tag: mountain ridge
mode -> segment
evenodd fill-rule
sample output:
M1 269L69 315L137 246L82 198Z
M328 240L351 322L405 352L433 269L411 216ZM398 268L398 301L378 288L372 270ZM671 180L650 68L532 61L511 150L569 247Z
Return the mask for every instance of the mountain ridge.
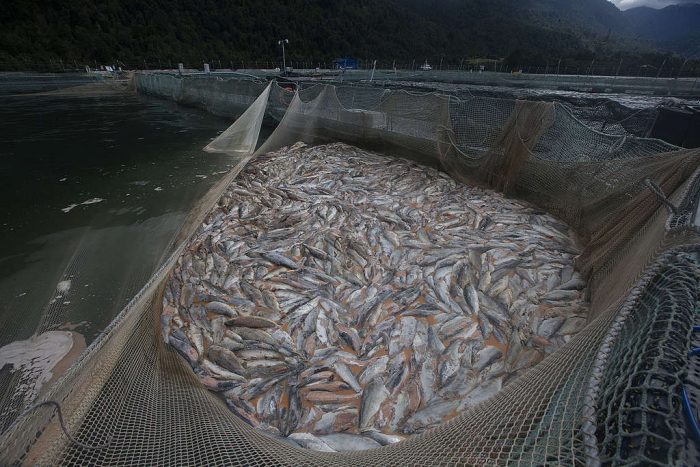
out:
M668 49L692 58L700 58L700 4L686 4L671 5L661 9L655 9L648 7L639 7L626 10L622 13L632 25L633 34L637 37L654 42L659 47Z
M621 11L606 0L522 0L353 0L268 0L263 7L255 0L90 0L48 1L40 6L30 0L4 0L0 15L0 69L24 69L49 65L78 67L103 63L118 63L128 67L171 66L179 62L199 68L203 62L234 68L277 64L282 56L277 39L289 38L288 59L314 66L326 64L338 56L354 56L366 62L378 58L385 66L394 62L405 67L427 59L436 64L444 60L444 66L458 67L467 58L503 59L508 67L530 66L544 69L557 63L562 72L579 73L597 66L607 74L622 62L632 70L647 62L656 66L670 59L669 70L683 61L662 51L647 38L641 44L632 39L634 27Z

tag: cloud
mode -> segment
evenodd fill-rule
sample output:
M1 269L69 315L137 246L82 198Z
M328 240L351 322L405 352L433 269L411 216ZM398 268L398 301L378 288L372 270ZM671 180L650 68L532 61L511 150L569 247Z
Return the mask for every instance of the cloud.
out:
M645 6L659 9L667 6L675 4L688 3L695 3L700 4L700 0L609 0L622 10L626 10L632 8L641 6Z

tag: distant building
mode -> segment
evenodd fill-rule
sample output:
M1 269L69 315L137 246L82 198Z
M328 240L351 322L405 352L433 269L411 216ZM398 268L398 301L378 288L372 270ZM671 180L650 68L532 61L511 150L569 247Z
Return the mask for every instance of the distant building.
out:
M335 69L358 69L358 60L353 58L338 58L333 61L333 65Z

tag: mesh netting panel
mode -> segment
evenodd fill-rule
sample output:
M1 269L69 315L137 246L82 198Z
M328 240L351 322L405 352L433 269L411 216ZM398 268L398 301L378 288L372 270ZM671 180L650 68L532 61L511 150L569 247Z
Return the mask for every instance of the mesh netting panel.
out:
M525 198L558 215L575 227L587 245L580 263L590 279L591 318L586 328L532 369L511 381L495 396L433 430L376 450L341 453L323 453L304 450L257 432L238 419L213 392L209 391L175 352L163 343L158 333L164 282L189 238L248 158L244 158L202 201L173 245L172 254L144 289L46 396L62 402L69 430L84 444L109 444L103 449L88 450L71 443L59 429L54 411L43 407L21 418L0 439L0 458L7 463L138 465L204 464L223 465L345 465L570 464L637 461L680 462L685 428L679 420L676 389L687 373L688 328L698 300L698 231L691 223L700 151L681 150L657 141L607 135L585 127L562 106L484 98L457 99L441 95L314 86L295 93L274 84L267 100L269 114L287 108L279 126L258 152L273 150L300 140L310 143L342 141L394 155L409 155L447 170L454 178L481 184L495 183L515 196ZM139 78L144 86L158 86L164 93L209 99L206 82L144 74ZM649 179L668 197L650 191L644 180ZM663 459L650 445L666 446ZM233 83L230 88L216 93L239 92ZM249 84L242 84L240 95L245 97ZM668 412L656 421L660 408ZM666 204L678 206L672 214Z
M648 136L655 122L658 112L656 108L633 109L611 100L589 102L574 102L571 109L580 120L596 130L610 134L621 135L632 135L640 137Z
M487 99L475 97L463 99L450 99L450 121L453 134L453 143L463 156L475 160L471 163L474 168L480 167L480 161L487 151L494 147L509 117L513 112L515 103L513 100L499 99ZM466 160L464 164L470 164Z
M647 107L638 108L640 102L635 102L636 107L630 107L614 98L596 98L587 93L555 92L540 91L535 93L529 88L516 87L464 86L436 83L432 83L420 87L453 94L463 99L476 96L500 98L505 100L522 99L556 102L564 106L582 122L591 128L612 135L646 137L650 134L658 114L657 108L651 103L646 103ZM416 86L412 82L406 84Z
M214 114L228 117L241 115L255 100L267 86L267 82L250 79L213 77L205 75L193 75L181 76L164 73L137 73L134 77L136 88L141 92L162 97L166 97L182 104L202 108Z
M341 105L346 109L357 109L369 111L378 111L383 97L388 91L382 88L377 88L357 86L338 86L336 89L336 94Z
M270 92L271 85L268 85L260 95L239 119L236 124L232 125L203 149L208 152L223 153L231 155L245 155L250 154L254 151L260 131Z
M318 84L315 84L301 88L298 92L298 96L301 101L305 103L312 102L317 99L319 95L327 90L327 86L322 85Z
M607 361L600 381L597 411L597 436L600 441L599 451L602 462L638 462L646 464L667 465L679 461L686 437L681 397L681 387L687 375L690 338L700 296L700 249L695 251L667 255L659 266L657 273L639 295L633 316L623 315L624 321L615 323L612 336L608 338L610 356Z
M287 109L296 94L292 86L284 87L274 84L273 84L270 91L269 102L267 111L270 116L277 121L282 120Z

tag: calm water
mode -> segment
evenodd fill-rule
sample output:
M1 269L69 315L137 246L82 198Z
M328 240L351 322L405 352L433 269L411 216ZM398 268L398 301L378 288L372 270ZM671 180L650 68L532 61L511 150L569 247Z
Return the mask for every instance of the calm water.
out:
M0 95L0 284L0 346L15 340L27 338L39 329L69 329L83 334L90 343L154 271L187 212L233 162L227 156L204 153L201 148L232 122L199 111L181 107L166 101L116 91L92 96L35 96Z

